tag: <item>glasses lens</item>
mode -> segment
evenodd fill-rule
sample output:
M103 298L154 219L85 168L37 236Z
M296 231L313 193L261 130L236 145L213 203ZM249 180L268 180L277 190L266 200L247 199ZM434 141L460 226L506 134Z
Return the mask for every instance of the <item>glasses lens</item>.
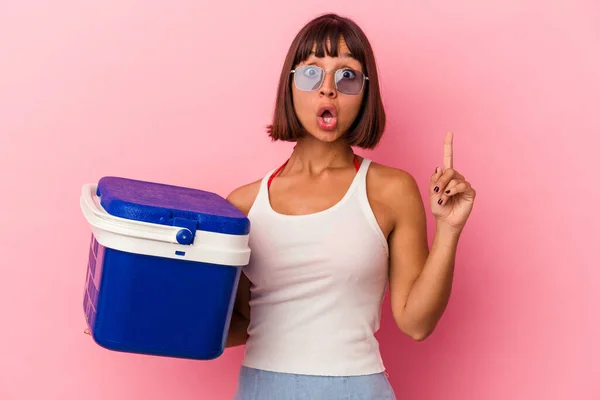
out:
M364 80L364 76L362 72L347 68L345 69L341 69L336 72L336 84L339 91L346 94L357 95L362 89Z
M319 88L321 84L323 76L323 71L320 67L314 66L301 66L296 69L294 76L294 81L296 86L299 90L310 91L315 90Z

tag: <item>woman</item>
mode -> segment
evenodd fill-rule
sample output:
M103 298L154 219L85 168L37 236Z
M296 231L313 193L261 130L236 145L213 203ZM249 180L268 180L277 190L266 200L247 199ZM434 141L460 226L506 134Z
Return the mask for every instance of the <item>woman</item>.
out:
M389 282L393 315L399 330L415 340L422 340L432 333L447 304L450 293L457 242L473 206L475 191L462 175L452 168L452 134L447 135L443 154L444 168L435 168L430 181L430 202L437 224L432 249L428 250L425 209L416 182L408 172L371 162L354 154L353 147L373 149L380 140L386 121L380 95L376 65L370 44L361 29L351 20L330 13L310 21L299 33L291 45L281 74L273 124L268 127L271 139L295 142L294 150L286 162L259 180L235 189L227 198L250 218L252 228L250 236L251 259L241 278L227 346L246 345L236 399L395 399L394 393L386 377L375 333L379 328L382 297Z

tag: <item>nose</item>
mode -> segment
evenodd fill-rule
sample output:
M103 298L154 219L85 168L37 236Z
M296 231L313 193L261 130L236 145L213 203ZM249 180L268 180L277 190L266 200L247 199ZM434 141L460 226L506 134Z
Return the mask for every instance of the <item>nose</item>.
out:
M332 71L326 71L325 74L323 83L320 89L320 95L328 97L333 98L337 96L337 91L335 85L335 73Z

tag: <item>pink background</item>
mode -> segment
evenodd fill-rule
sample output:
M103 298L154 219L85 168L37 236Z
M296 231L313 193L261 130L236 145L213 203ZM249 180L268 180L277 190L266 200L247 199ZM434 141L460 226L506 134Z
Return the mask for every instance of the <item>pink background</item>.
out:
M476 206L460 243L453 296L448 310L434 335L421 344L409 341L394 327L387 302L380 338L390 377L399 399L538 399L599 400L600 336L597 246L600 201L598 155L600 87L600 7L596 1L445 1L397 2L300 1L174 2L131 1L93 2L59 1L4 1L0 3L0 162L2 226L0 233L0 399L8 399L199 399L230 399L234 392L243 348L229 350L216 361L200 362L116 353L99 348L84 333L82 302L89 231L78 205L81 185L109 174L202 188L224 195L237 186L260 177L287 157L292 145L270 142L263 131L271 115L279 71L291 39L306 21L322 12L333 11L355 18L368 34L376 53L389 120L386 136L379 149L364 156L411 171L426 194L429 175L442 161L442 140L447 129L455 131L455 165L479 191Z

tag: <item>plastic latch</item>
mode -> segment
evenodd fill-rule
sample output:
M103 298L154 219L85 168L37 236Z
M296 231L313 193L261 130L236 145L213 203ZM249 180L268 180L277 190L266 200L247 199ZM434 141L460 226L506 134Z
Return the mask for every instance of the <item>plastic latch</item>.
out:
M177 232L176 238L179 244L182 244L187 245L191 244L193 240L193 236L191 232L187 229L182 229Z
M178 243L188 245L193 243L197 227L198 220L189 220L184 218L176 217L173 220L173 226L183 227L184 229L179 230L176 236Z

